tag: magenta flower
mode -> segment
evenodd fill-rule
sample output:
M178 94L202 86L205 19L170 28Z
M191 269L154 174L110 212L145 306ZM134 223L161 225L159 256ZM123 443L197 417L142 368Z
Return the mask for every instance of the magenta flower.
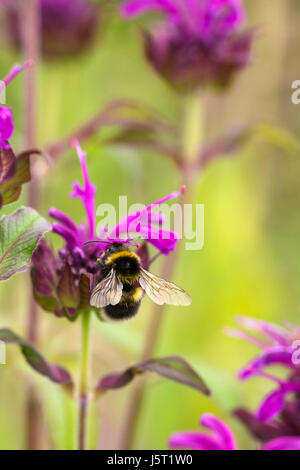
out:
M244 68L249 61L253 33L240 31L245 22L245 13L242 0L193 0L189 1L181 0L130 0L122 4L121 13L126 18L131 18L152 10L160 12L164 15L165 20L144 34L145 53L155 70L174 86L183 89L197 88L208 84L212 84L223 87L229 84L236 72Z
M5 149L9 148L8 140L10 139L14 131L14 124L12 110L9 108L4 106L0 106L0 146Z
M6 106L0 105L0 147L6 149L10 149L9 140L13 135L14 129L14 123L13 116L11 108ZM12 69L7 77L3 79L0 85L0 94L3 93L4 88L20 73L24 70L32 65L32 62L27 62L23 65L15 65Z
M181 448L195 450L237 450L237 447L234 435L231 429L222 421L210 413L205 413L201 418L200 423L203 427L208 429L211 433L196 431L176 433L171 436L169 440L169 446L175 448ZM300 438L296 438L292 436L285 436L285 437L274 439L265 444L260 450L300 450Z
M152 245L161 253L165 255L175 249L178 237L175 233L162 228L164 220L161 213L151 210L162 203L179 196L184 190L184 186L180 191L175 192L148 206L143 210L129 215L119 222L108 234L106 226L101 231L101 235L98 239L95 230L96 207L95 202L96 189L90 180L87 167L86 156L76 140L74 144L78 154L82 170L84 185L80 186L77 182L73 184L73 191L69 197L78 198L82 201L86 215L86 220L84 224L78 225L67 215L55 208L50 209L49 214L55 221L52 226L52 231L60 236L64 241L64 247L58 251L58 257L45 242L40 243L33 256L32 279L35 298L45 310L53 312L58 316L65 316L73 320L84 302L89 306L89 298L93 285L94 278L98 274L97 260L101 253L107 248L109 243L116 241L130 243L129 233L134 233ZM139 253L143 266L148 268L149 262L142 245ZM108 243L84 245L87 241L100 239Z
M176 433L171 436L169 442L170 447L185 448L193 450L236 450L236 445L234 436L230 428L222 421L213 415L206 412L201 418L200 425L209 430L210 434L203 432L196 431Z
M95 37L100 17L99 5L90 0L39 0L41 12L42 50L44 56L48 58L56 58L70 56L85 51ZM4 4L6 13L5 18L5 25L8 39L17 49L21 49L22 35L22 21L19 2L15 0L5 0Z
M263 400L255 414L245 409L237 409L234 413L248 428L254 435L263 441L270 437L278 437L287 434L300 436L300 428L299 424L300 418L300 353L299 344L294 342L300 339L300 329L292 326L280 327L263 321L241 317L236 320L245 329L228 329L227 332L231 335L250 342L261 349L261 353L239 372L239 379L245 380L255 376L259 376L272 382L277 386ZM265 371L272 366L281 366L286 373L286 378L280 378Z

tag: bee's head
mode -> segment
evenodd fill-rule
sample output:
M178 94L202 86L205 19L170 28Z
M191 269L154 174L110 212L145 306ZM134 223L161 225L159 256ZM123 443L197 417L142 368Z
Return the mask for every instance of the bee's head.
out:
M107 255L110 255L116 253L120 251L122 251L128 247L123 243L113 242L115 243L110 243L110 244L106 250Z

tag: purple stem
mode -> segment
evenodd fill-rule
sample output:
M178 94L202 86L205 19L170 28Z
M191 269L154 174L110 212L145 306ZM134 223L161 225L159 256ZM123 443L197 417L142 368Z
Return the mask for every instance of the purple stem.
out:
M23 0L20 4L21 12L23 20L23 52L26 63L35 64L34 68L30 66L28 72L25 76L25 92L24 111L25 133L25 140L26 148L35 148L36 144L36 130L37 118L36 114L37 102L37 65L39 60L40 42L40 19L39 4L38 0ZM32 385L28 390L27 413L27 448L31 450L40 448L41 436L41 415L38 403L38 398L35 390ZM34 345L38 340L38 312L36 303L31 295L29 299L27 322L27 337L29 342ZM38 208L38 182L33 180L29 185L28 194L28 205L35 208Z

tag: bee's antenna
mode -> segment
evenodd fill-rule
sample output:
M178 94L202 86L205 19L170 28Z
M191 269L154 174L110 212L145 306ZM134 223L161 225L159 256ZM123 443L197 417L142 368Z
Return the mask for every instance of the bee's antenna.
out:
M106 239L108 240L91 240L84 243L83 242L83 246L85 246L92 243L100 243L107 244L120 243L124 243L137 247L138 249L140 245L137 243L132 243L131 241L135 239L120 239L110 240Z
M101 240L91 240L86 242L85 243L84 241L83 246L85 246L92 243L102 243L109 244L113 242Z

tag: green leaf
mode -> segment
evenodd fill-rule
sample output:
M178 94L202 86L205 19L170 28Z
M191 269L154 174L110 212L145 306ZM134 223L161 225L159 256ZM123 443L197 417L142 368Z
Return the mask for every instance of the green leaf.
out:
M27 270L34 250L43 234L50 230L51 225L33 209L28 207L22 207L12 214L3 216L0 220L0 280L4 280L16 273Z
M70 373L65 369L59 366L50 363L46 361L44 357L34 348L32 346L9 329L4 328L0 330L0 341L3 341L5 343L11 343L19 345L23 355L28 363L35 371L44 376L45 376L54 382L64 385L72 386L72 379Z
M138 375L145 372L153 372L168 379L191 387L207 395L210 395L210 391L203 379L199 375L191 366L187 361L179 356L169 356L160 358L152 359L128 368L123 371L106 375L100 379L96 388L96 391L100 393L106 390L118 389L127 385Z

